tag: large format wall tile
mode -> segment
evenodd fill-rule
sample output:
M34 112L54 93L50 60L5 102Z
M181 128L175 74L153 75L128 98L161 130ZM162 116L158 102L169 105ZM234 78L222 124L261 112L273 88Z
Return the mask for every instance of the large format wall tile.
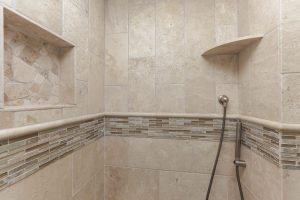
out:
M138 200L142 199L145 200L158 200L159 186L158 184L159 180L159 172L154 170L126 168L110 167L105 167L105 176L106 180L105 185L105 199L108 200L125 200L123 199Z
M105 84L108 85L127 85L128 81L128 35L127 33L123 33L121 34L116 34L106 35L106 39L105 46L106 50L105 61Z
M89 6L88 1L84 0L65 0L63 1L63 5L64 13L63 11L64 24L63 35L67 38L68 38L72 41L78 46L84 49L88 49L89 29Z
M148 168L160 170L169 170L193 172L208 174L212 171L211 170L215 156L217 147L217 142L199 141L180 140L166 139L136 138L110 137L106 137L106 165L113 166L139 168ZM224 144L218 167L216 174L221 175L234 175L234 166L232 162L234 159L234 143L229 142Z
M300 96L300 92L299 94L300 88L300 73L295 73L297 74L287 74L283 75L283 94L282 98L283 112L283 121L286 123L300 123L300 101L299 103Z
M128 0L105 0L105 32L108 33L123 33L128 31Z
M60 34L61 34L62 30L62 0L42 0L44 1L29 0L23 1L25 0L16 0L16 9L20 11L34 20L42 24L52 30Z
M299 12L300 6L300 2L297 0L281 0L282 15L282 19L284 22L289 21L299 20L300 15Z
M235 0L216 0L215 3L215 14L216 34L216 43L221 43L227 41L234 40L237 36L237 28L238 30L237 21L237 1Z
M300 72L300 66L299 68L300 62L300 17L299 19L298 17L299 21L287 22L282 24L282 72L285 73L289 73Z
M129 57L134 58L151 57L155 56L155 4L136 4L138 5L133 5L129 7Z
M155 69L154 62L153 58L142 58L138 59L129 59L129 75L128 102L129 106L128 110L131 112L155 112L156 110L155 105L156 107L155 100Z
M283 173L283 200L296 200L299 198L300 194L299 188L300 186L299 179L300 181L300 171L298 170L284 170Z
M127 112L128 110L128 90L127 86L105 86L105 111L110 112Z

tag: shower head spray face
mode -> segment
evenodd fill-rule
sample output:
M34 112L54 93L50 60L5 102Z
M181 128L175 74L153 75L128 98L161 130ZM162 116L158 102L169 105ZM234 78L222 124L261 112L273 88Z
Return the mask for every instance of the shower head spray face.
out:
M219 96L218 100L220 104L224 107L227 107L228 101L229 103L229 99L226 95L223 95Z

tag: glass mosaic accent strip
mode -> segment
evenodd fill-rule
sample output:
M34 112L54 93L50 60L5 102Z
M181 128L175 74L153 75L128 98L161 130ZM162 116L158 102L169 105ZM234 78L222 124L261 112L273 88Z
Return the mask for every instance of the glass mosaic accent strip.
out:
M281 150L281 164L284 169L293 169L300 170L300 132L284 132L282 133Z
M117 116L111 117L107 116L109 117L105 117L105 135L110 136L138 137L162 138L185 139L217 140L219 140L221 131L222 121L221 119L214 119L192 118L168 117L128 117L124 116L116 117ZM228 119L226 123L225 140L235 140L236 120L232 119Z
M27 177L56 160L59 159L83 146L104 136L104 117L89 121L85 121L75 124L35 133L14 139L4 140L6 141L0 141L0 190L21 180Z
M280 165L280 144L279 146L280 142L281 135L279 131L264 127L264 126L247 122L242 122L242 142L245 146L249 148L271 162L278 166Z

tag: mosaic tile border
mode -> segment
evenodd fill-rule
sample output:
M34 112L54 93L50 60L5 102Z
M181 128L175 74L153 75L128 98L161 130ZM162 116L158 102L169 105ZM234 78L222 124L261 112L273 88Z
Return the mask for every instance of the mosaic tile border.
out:
M281 148L281 162L282 168L287 169L291 169L300 170L300 132L284 132L282 133Z
M280 167L280 144L281 134L279 131L265 127L261 125L256 124L242 121L242 144L260 155L264 158L276 165Z
M105 135L108 136L138 137L159 138L182 139L190 139L209 140L214 141L219 140L221 131L222 123L222 119L195 118L171 117L145 117L139 116L135 117L131 116L105 116ZM228 119L226 122L226 127L224 139L228 141L232 141L235 140L236 123L236 119Z
M22 137L0 141L0 190L21 180L31 175L54 161L63 157L92 142L104 136L104 117L95 119L57 128L45 131L36 132Z

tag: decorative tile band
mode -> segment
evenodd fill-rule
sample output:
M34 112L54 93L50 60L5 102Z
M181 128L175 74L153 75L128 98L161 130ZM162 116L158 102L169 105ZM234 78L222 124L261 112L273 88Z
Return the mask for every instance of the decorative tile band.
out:
M295 169L300 170L300 132L284 132L282 133L281 148L281 164L284 169Z
M0 190L19 181L27 177L56 160L74 151L83 146L104 136L104 118L100 116L100 118L73 124L45 131L38 132L22 137L0 141Z
M247 122L242 122L242 143L247 147L273 163L278 166L280 165L280 144L279 146L280 142L281 135L279 131L268 128L261 125L256 124Z
M221 119L214 119L192 118L170 117L138 117L116 116L112 117L108 116L105 119L105 135L110 136L122 136L127 137L131 136L138 137L161 138L184 139L189 139L214 140L219 140L221 131L222 121ZM228 119L226 123L225 140L235 140L236 120L232 119Z

